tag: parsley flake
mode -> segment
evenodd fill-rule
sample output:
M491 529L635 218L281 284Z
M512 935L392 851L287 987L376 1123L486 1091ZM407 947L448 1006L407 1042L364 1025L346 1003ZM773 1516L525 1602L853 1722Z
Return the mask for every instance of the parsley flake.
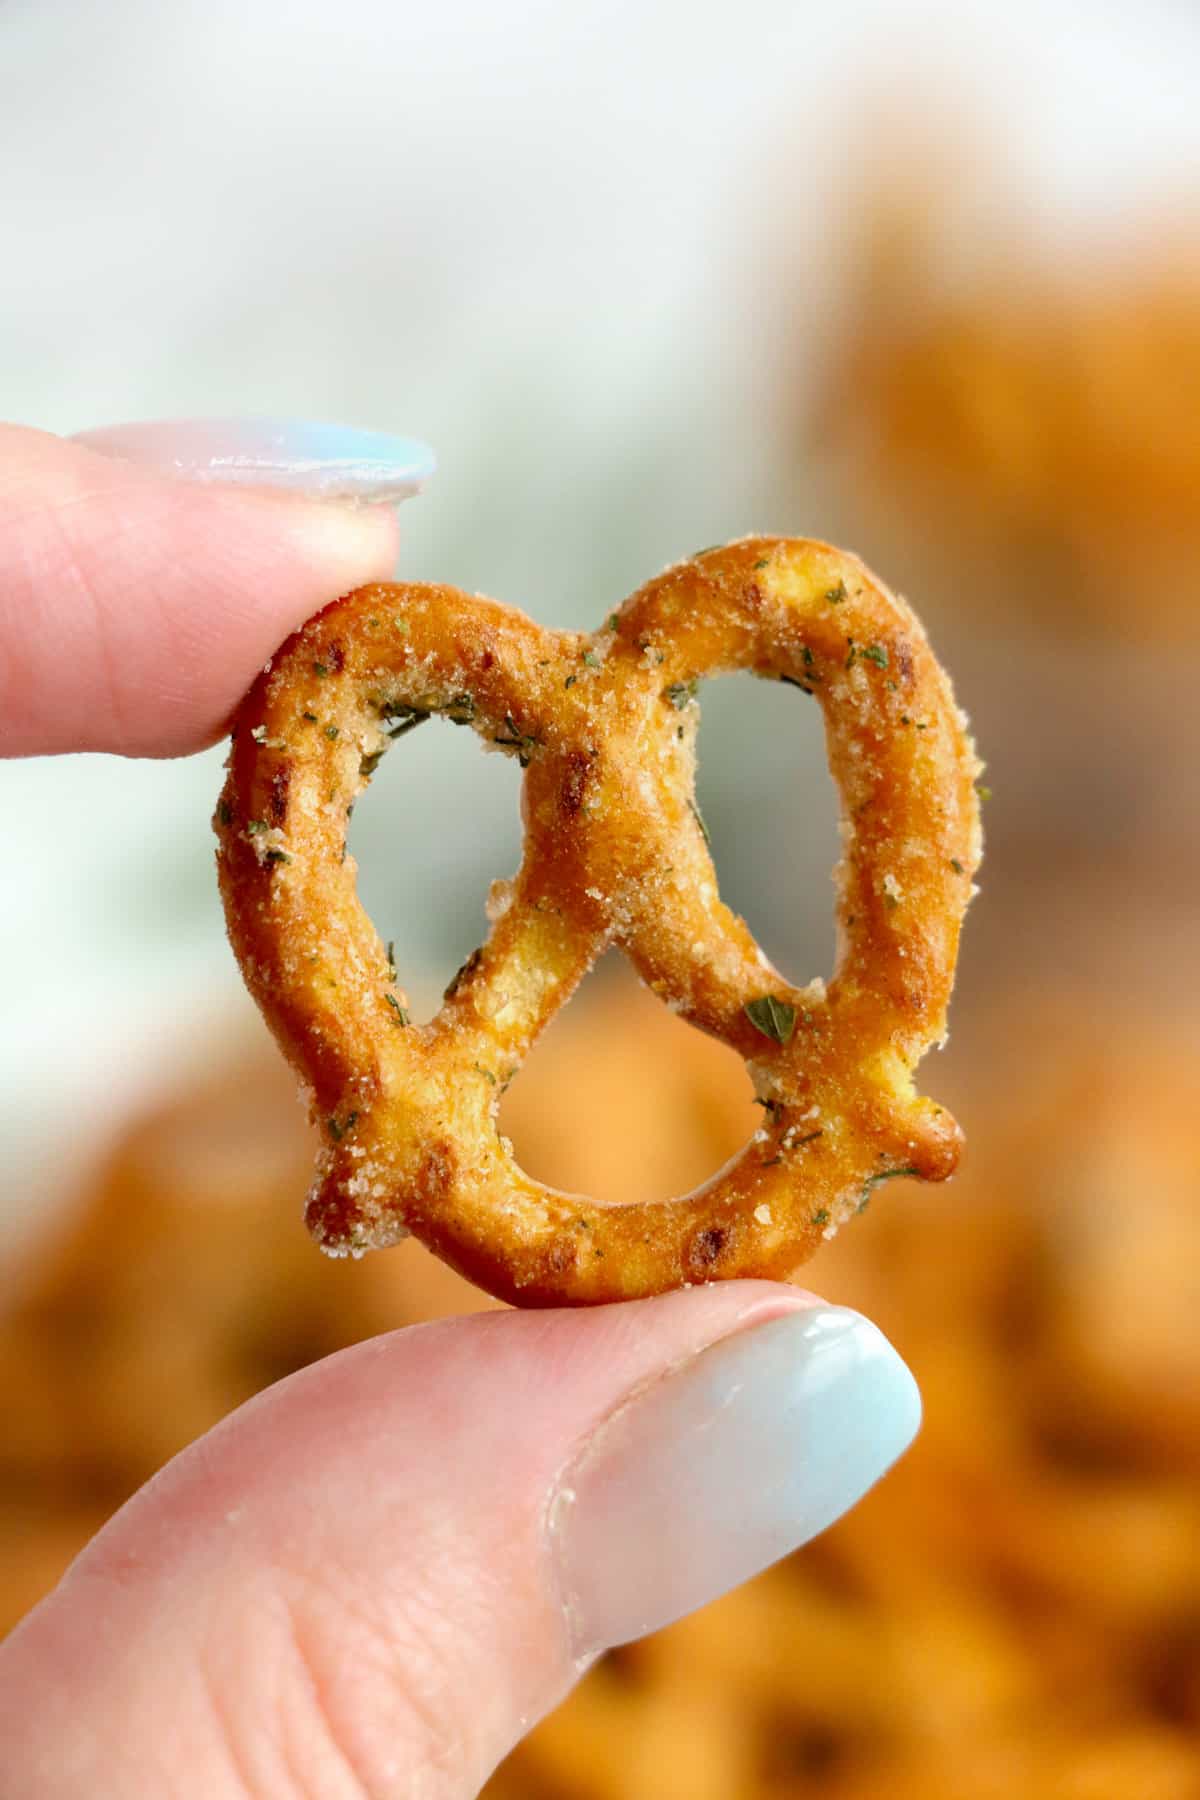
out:
M505 735L493 737L492 742L500 747L516 749L521 768L527 768L532 758L533 749L541 742L536 735L522 732L517 725L510 713L506 713L504 719Z
M385 723L384 728L389 739L394 741L424 723L431 716L428 712L413 708L402 709L387 707L381 715Z
M796 1015L794 1005L778 996L768 994L747 1002L743 1008L750 1021L761 1034L779 1044L786 1044L794 1032Z
M860 1213L867 1208L875 1188L893 1179L916 1176L918 1172L915 1167L907 1165L873 1174L866 1178L861 1196L856 1211Z

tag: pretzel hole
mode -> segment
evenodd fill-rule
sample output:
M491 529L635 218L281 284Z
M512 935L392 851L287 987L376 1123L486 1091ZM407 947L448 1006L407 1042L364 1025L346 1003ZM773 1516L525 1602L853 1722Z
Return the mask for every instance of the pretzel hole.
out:
M349 847L358 862L358 894L384 942L394 941L398 984L408 995L413 1019L424 1020L438 1012L444 987L469 953L483 941L489 929L484 907L493 878L516 870L521 861L520 770L515 758L485 753L474 732L433 714L392 744L356 804L349 831Z
M697 801L708 832L722 900L745 919L760 946L790 982L798 986L832 972L836 939L830 875L840 856L838 795L828 769L822 714L817 700L786 683L741 672L704 683L698 749Z
M684 1023L641 985L623 957L613 952L595 969L537 1042L500 1103L499 1130L512 1140L517 1160L530 1176L562 1191L589 1194L609 1204L661 1199L689 1191L715 1174L764 1123L744 1066L737 1054Z

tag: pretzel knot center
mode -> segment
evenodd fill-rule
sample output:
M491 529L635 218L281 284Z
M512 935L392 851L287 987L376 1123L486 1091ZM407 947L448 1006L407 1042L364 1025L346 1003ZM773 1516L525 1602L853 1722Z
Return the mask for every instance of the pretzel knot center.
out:
M961 922L980 852L975 756L947 683L913 615L852 558L809 540L753 539L702 555L647 584L594 635L547 631L513 610L442 587L408 584L369 587L325 610L274 658L242 707L217 820L221 879L232 940L253 993L309 1088L325 1142L306 1216L317 1239L332 1254L357 1254L413 1231L492 1292L525 1303L606 1300L730 1274L786 1275L893 1175L946 1176L958 1160L958 1126L912 1087L915 1062L943 1032ZM764 1126L725 1172L690 1196L618 1207L550 1190L521 1171L495 1121L500 1096L540 1032L609 945L619 946L665 1004L742 1055L764 1108ZM393 964L359 903L345 837L349 811L388 743L434 713L450 717L523 766L524 855L515 879L493 885L490 936L456 975L430 1024L412 1024ZM838 872L840 951L832 983L788 984L722 900L695 794L699 681L738 668L793 684L823 706L831 770L842 797L844 856Z

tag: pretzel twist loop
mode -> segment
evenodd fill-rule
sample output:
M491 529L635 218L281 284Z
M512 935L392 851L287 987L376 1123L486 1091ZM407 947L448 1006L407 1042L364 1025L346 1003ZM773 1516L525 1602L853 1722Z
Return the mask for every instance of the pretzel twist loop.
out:
M913 1088L914 1066L944 1030L962 920L980 854L976 757L949 687L913 614L855 559L818 542L757 537L702 554L645 585L594 635L548 630L502 605L435 584L379 584L351 594L308 623L274 658L241 707L216 822L220 877L231 939L247 981L283 1049L308 1085L325 1140L306 1218L322 1248L337 1255L383 1246L412 1231L476 1283L518 1304L590 1303L647 1294L690 1282L746 1275L786 1277L890 1175L942 1179L954 1171L962 1139L954 1120ZM765 1109L764 1128L715 1179L683 1198L616 1206L547 1189L521 1171L495 1124L499 1096L536 1038L602 951L615 943L668 1005L743 1056ZM486 943L468 960L428 1025L410 1024L388 955L359 902L345 841L349 811L391 738L432 712L463 722L524 765L524 859ZM697 682L736 669L790 682L816 697L824 710L830 767L843 802L837 970L829 986L790 987L723 902L694 799Z

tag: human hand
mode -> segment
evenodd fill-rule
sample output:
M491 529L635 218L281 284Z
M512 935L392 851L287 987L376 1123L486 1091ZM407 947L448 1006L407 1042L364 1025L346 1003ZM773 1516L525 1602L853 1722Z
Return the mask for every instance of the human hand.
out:
M467 1796L599 1653L690 1611L804 1542L856 1501L912 1440L920 1405L910 1373L870 1322L791 1287L739 1281L581 1312L489 1313L388 1334L323 1361L266 1391L173 1461L93 1540L56 1589L0 1647L0 1737L9 1792L28 1800L148 1796L401 1796L440 1800ZM40 433L0 427L0 748L12 755L86 748L141 755L181 755L216 739L252 675L290 630L339 592L390 573L396 542L391 508L336 502L395 498L419 464L411 445L293 426L281 448L291 467L262 468L262 429L238 425L106 438L105 454ZM212 478L219 473L290 481L291 495Z

